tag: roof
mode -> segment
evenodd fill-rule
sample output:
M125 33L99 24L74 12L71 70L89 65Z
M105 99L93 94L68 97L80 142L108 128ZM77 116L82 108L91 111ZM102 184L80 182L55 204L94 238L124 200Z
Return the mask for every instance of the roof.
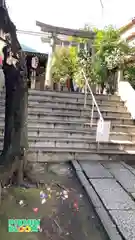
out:
M39 36L32 36L24 34L19 34L21 33L17 34L17 36L23 51L28 52L35 53L48 54L49 50L49 44L44 43L41 41L41 37Z
M131 41L135 39L135 32L131 33L126 39L127 41Z
M34 49L29 46L27 46L23 44L21 44L21 47L23 51L27 52L36 53L38 51Z
M30 47L23 44L21 44L21 47L24 52L28 55L32 55L45 58L47 59L48 58L48 54L46 53L39 52L35 49L31 48Z
M48 55L48 46L45 45L47 44L43 44L40 37L39 37L38 41L34 41L35 37L34 36L34 39L32 35L32 39L27 39L27 36L23 36L26 38L20 38L19 34L17 34L18 39L22 49L24 52L29 53L35 54L42 57L43 55L43 57L47 57ZM4 39L0 37L0 54L1 52L1 51L5 45L6 41Z
M135 25L135 18L133 18L129 23L123 26L119 29L120 33L122 34L131 28L133 28L131 27Z
M131 22L130 20L130 22L119 29L120 33L121 34L122 34L131 29L135 24L135 17L134 20L133 18ZM126 38L127 41L131 41L135 39L135 32L131 32L133 33L129 33L129 34Z
M95 32L93 31L80 30L76 29L72 29L61 27L54 26L50 25L37 21L36 22L36 26L40 27L42 32L50 32L54 33L68 36L81 37L85 38L92 39L95 37Z

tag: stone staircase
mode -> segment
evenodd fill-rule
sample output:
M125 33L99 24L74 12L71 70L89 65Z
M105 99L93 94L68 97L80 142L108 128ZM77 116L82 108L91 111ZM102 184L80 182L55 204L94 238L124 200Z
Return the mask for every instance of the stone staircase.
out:
M111 126L110 141L107 143L101 143L98 145L96 141L96 132L98 116L96 108L94 112L94 123L92 129L90 126L90 122L92 103L92 99L89 94L86 107L84 110L84 94L77 93L73 93L45 91L30 90L29 95L28 133L29 137L29 152L28 157L29 161L51 162L57 161L84 160L101 160L99 156L104 155L104 160L112 159L117 160L121 154L121 160L130 160L134 159L135 147L135 128L134 121L132 120L123 103L118 96L95 95L96 100L103 116L104 120L111 120ZM3 141L4 117L4 93L0 93L0 149L2 149Z

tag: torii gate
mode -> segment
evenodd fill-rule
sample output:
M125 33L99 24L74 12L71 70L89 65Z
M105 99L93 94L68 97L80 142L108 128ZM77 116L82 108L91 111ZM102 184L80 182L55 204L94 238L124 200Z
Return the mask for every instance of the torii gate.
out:
M48 39L43 37L42 40L43 42L50 43L50 49L48 57L48 61L46 70L45 79L45 88L48 87L50 88L52 85L52 76L51 72L52 68L52 62L56 45L73 46L78 46L78 43L76 42L68 41L67 37L70 36L84 38L88 40L84 47L90 50L90 48L93 56L94 54L93 41L95 37L95 33L92 31L77 30L73 29L66 28L53 26L47 24L41 23L43 22L36 21L36 25L41 28L40 29L40 30L45 33L48 33L49 35Z

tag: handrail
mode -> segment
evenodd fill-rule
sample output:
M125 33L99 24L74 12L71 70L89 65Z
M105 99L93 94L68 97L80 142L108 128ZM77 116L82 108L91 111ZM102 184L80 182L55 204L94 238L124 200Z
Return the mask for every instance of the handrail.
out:
M87 88L88 88L92 97L93 104L92 105L91 121L91 125L92 127L93 118L94 104L96 106L98 114L99 114L99 118L102 123L104 122L104 120L98 105L94 96L91 88L88 82L88 80L83 69L82 68L82 72L85 80L85 93L84 91L85 95L85 103L84 103L86 106L87 94L86 96L87 92Z

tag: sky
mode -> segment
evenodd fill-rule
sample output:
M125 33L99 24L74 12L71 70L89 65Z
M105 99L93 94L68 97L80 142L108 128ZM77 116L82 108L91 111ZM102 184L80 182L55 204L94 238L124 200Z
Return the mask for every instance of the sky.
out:
M113 25L118 28L128 23L131 19L135 17L135 0L102 0L104 8L101 7L100 0L67 0L69 1L63 0L37 0L39 1L33 0L7 0L7 4L9 9L9 14L19 30L26 30L39 31L35 24L36 20L49 24L57 26L61 26L71 28L80 28L87 24L101 28L109 24ZM19 36L20 39L24 39L29 38L29 42L31 42L32 38L25 35L26 36ZM34 39L33 44L35 40Z

